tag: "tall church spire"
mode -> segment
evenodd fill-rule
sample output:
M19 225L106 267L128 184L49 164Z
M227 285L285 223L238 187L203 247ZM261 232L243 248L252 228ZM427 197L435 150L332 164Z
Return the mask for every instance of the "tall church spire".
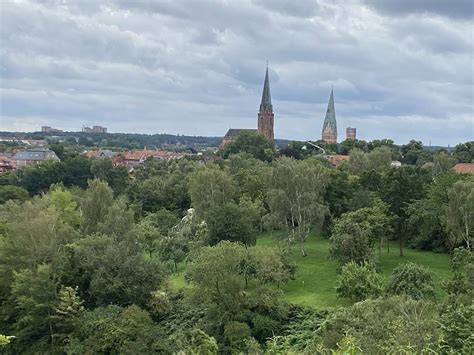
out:
M332 88L329 100L325 118L323 126L322 135L322 139L328 143L337 143L337 128L335 112L333 89Z
M274 139L274 118L273 109L271 101L270 86L269 81L268 68L268 64L267 64L265 77L260 108L258 115L258 133L264 135L267 139L272 140Z
M260 109L261 110L265 108L272 108L271 97L269 80L268 69L268 65L267 63L265 79L264 82L264 86L262 94L262 98L261 102Z

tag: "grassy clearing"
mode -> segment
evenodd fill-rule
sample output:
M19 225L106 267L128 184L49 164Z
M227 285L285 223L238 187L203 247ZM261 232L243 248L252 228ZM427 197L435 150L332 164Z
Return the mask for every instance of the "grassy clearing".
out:
M311 235L306 242L307 257L302 257L298 245L292 245L292 255L298 266L296 278L285 285L281 286L287 300L291 302L319 308L323 308L349 304L347 300L338 299L335 289L337 262L328 258L328 240L319 236ZM425 266L434 272L437 295L438 299L444 295L440 287L440 280L451 277L448 255L410 249L405 249L405 257L400 257L396 242L390 246L390 254L385 249L381 255L381 261L384 277L388 278L395 267L401 263L411 261ZM257 245L277 246L279 242L267 232L257 238Z
M311 235L306 242L305 247L308 254L305 258L301 256L299 245L295 244L292 247L292 256L298 267L295 280L281 286L287 301L317 308L322 308L349 305L349 301L337 298L335 287L337 263L328 258L328 240L319 236ZM401 263L411 261L429 268L434 273L437 297L441 298L444 294L440 287L440 281L451 276L448 255L410 249L404 249L405 256L400 258L397 243L391 243L389 254L386 249L382 251L381 260L384 278L388 278L395 267ZM176 288L182 288L186 286L184 279L184 263L179 263L178 272L171 274L170 283ZM269 233L263 233L257 237L257 245L278 247L280 243L277 238Z

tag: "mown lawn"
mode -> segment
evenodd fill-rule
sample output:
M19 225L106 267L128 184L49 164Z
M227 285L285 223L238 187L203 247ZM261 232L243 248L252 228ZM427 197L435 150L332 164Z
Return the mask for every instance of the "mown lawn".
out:
M281 286L287 300L291 302L319 308L329 307L348 304L347 300L338 299L335 289L337 262L328 258L328 240L319 236L311 235L306 242L305 247L307 254L306 258L301 256L299 245L292 245L292 256L298 267L295 280L291 280L288 284ZM423 265L431 270L435 276L436 289L438 299L444 295L440 287L440 281L450 277L451 275L448 255L410 249L404 249L405 256L400 258L397 243L391 243L389 254L386 249L382 251L381 262L384 276L388 278L393 270L399 263L411 261ZM263 233L257 239L257 245L278 246L279 241L268 233Z
M335 281L337 277L337 262L328 258L328 240L318 236L312 235L306 241L305 248L308 255L302 258L298 243L292 246L292 256L298 267L295 279L279 287L284 291L285 297L289 302L320 308L349 305L349 301L342 299L338 299L335 289ZM447 255L405 248L405 257L400 257L397 243L391 243L389 254L385 247L381 255L381 261L384 277L388 278L395 267L400 263L411 261L425 266L434 273L437 297L441 298L444 294L440 287L440 281L451 276L449 259ZM184 263L179 263L178 272L171 274L170 283L177 288L182 288L186 286L184 279ZM257 237L257 245L261 245L277 247L283 243L269 233L263 233Z

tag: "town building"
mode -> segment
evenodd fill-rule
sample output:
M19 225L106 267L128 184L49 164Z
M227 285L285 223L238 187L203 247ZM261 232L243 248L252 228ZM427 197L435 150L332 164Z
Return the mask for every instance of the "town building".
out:
M335 167L339 166L342 162L351 160L350 159L350 156L346 155L329 155L326 157L331 166Z
M186 153L181 153L168 151L158 150L149 150L145 147L143 150L139 150L131 151L124 153L120 153L113 156L112 161L113 165L118 166L120 165L132 168L138 166L143 163L148 159L151 158L169 161L170 160L179 159L189 154Z
M245 132L257 132L257 130L255 129L229 129L223 139L221 144L221 148L228 144L229 143L237 137L240 133Z
M16 170L16 164L9 158L4 156L0 156L0 173L8 172L9 171Z
M88 158L105 158L112 159L113 155L114 157L114 152L110 150L89 150L91 151L86 151L85 153Z
M474 163L457 163L452 169L458 173L470 174L474 175Z
M272 142L274 139L274 115L271 100L270 86L269 81L268 67L267 65L265 76L261 102L258 113L257 118L257 129L229 129L223 139L221 144L221 148L233 140L242 132L257 132L265 137Z
M333 88L331 91L327 109L326 114L323 125L322 134L322 140L328 143L333 144L337 143L337 128L335 110L334 101Z
M59 133L63 132L62 130L50 127L51 126L42 126L41 128L41 132L48 133Z
M35 165L47 160L60 161L60 160L57 156L54 151L44 148L35 148L29 149L22 151L18 151L14 153L11 159L19 169L20 168L26 166Z
M84 127L82 128L82 132L91 133L107 133L107 128L102 126L94 125L92 128L88 127Z
M400 161L396 160L392 161L391 160L390 166L396 168L400 168L402 164Z
M356 138L356 128L351 127L347 127L346 130L346 140L355 140Z

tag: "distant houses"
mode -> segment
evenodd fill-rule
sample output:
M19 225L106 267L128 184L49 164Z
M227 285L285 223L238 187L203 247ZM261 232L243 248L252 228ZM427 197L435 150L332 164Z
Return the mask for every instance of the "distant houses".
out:
M7 157L3 156L0 156L0 173L8 172L11 171L16 170L16 165L12 160Z
M470 174L474 175L474 163L457 163L452 169L458 173Z
M55 152L46 148L33 148L22 151L18 151L14 153L10 159L16 166L18 168L34 165L38 164L44 161L50 160L55 161L60 161Z
M143 163L150 158L158 159L167 161L182 158L190 153L181 153L169 151L159 150L150 150L146 148L142 150L137 150L125 152L114 152L110 150L94 150L86 151L85 155L90 158L104 158L111 159L114 166L125 166L129 168L133 168L138 166Z

